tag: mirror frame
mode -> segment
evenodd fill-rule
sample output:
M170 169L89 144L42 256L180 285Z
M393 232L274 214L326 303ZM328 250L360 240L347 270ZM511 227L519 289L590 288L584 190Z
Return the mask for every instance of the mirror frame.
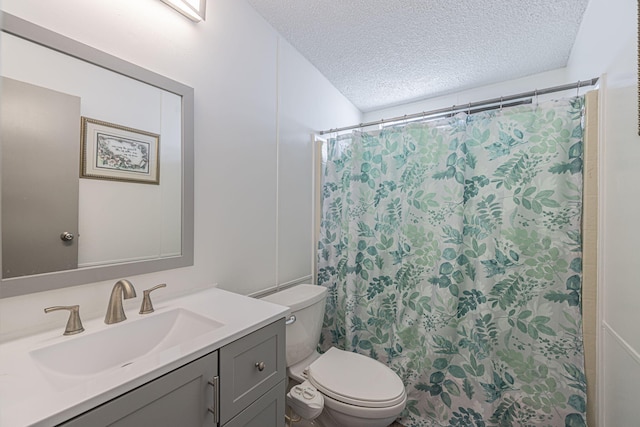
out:
M194 93L193 88L99 50L7 13L1 12L2 32L21 38L144 83L181 96L182 100L182 200L181 255L172 257L68 270L0 280L0 298L4 298L119 278L189 266L193 266L194 252ZM2 259L0 246L0 264Z

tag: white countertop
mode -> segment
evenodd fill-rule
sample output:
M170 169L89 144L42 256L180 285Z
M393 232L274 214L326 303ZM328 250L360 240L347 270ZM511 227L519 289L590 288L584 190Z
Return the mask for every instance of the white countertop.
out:
M116 325L105 325L102 319L93 319L84 323L85 331L77 335L63 337L64 324L55 330L26 337L0 345L0 426L14 427L27 426L49 426L61 423L215 350L243 336L286 316L289 308L214 288L193 294L155 304L155 312L144 316L138 314L137 309L126 312L128 319ZM104 372L63 387L52 379L34 360L30 353L34 350L101 331L178 308L185 309L223 324L224 325L189 341L136 359L126 366ZM122 342L122 346L126 346L128 342Z

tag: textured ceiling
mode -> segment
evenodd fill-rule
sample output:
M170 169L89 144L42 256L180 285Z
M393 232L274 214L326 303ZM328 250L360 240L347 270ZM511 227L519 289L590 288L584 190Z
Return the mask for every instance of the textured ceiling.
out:
M463 1L441 0L247 0L270 24L317 68L363 113L385 107L521 77L566 66L588 0L473 0Z

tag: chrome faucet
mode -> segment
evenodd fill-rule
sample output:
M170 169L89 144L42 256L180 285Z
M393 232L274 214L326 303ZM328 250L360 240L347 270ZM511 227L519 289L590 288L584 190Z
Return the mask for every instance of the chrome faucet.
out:
M128 299L136 297L135 289L129 280L121 279L114 284L111 294L104 323L109 324L117 323L126 320L126 318L123 307L123 299Z

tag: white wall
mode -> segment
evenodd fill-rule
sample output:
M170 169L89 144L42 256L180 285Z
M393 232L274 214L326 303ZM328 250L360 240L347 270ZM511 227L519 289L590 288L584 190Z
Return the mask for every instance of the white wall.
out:
M165 281L169 287L156 294L157 299L216 283L222 288L245 294L311 275L311 132L338 125L347 125L361 120L361 114L306 61L289 45L243 0L217 0L207 2L207 21L193 24L158 0L58 0L54 2L35 0L3 0L1 7L5 11L193 87L195 93L195 266L129 278L139 291ZM44 328L63 328L66 315L44 315L42 310L45 306L79 304L84 317L103 316L113 280L54 291L0 300L0 337L5 339ZM138 306L140 300L125 300L126 308Z
M640 138L638 134L637 47L637 2L633 0L591 0L567 68L570 75L579 78L586 72L606 73L601 101L600 179L599 268L599 287L598 291L599 321L598 399L599 425L609 427L638 425L640 414L640 400L637 389L640 378L640 333L638 335L640 290L637 266L637 258L640 233L636 225L640 214L640 187L637 183L640 163Z

